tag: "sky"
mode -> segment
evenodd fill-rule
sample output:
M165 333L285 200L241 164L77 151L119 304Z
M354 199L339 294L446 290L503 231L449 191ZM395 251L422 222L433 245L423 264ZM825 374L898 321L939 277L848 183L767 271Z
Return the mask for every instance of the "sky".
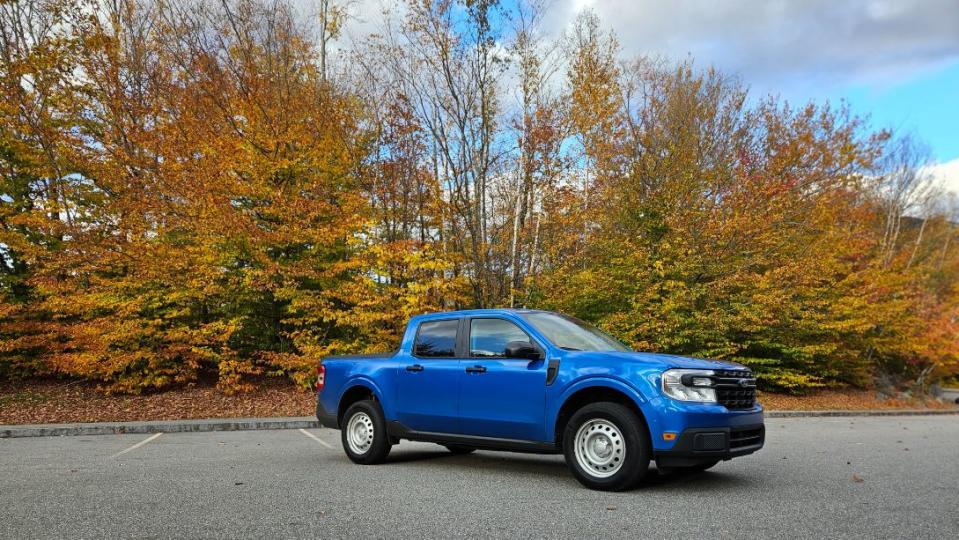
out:
M959 0L551 0L543 20L543 33L551 37L560 37L578 13L587 8L596 12L605 26L616 33L625 57L643 54L676 59L691 57L702 67L711 66L739 76L756 97L774 93L791 102L846 100L855 113L869 117L873 128L889 127L899 132L910 132L928 144L937 165L931 169L947 187L959 193ZM356 0L360 18L368 25L377 19L383 0Z

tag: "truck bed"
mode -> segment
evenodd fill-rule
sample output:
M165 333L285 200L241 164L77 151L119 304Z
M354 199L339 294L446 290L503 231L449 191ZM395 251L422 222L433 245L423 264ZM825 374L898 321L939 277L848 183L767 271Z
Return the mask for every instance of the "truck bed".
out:
M399 351L390 351L392 352L374 353L353 354L345 355L333 355L324 357L321 361L338 360L347 360L382 359L393 357Z

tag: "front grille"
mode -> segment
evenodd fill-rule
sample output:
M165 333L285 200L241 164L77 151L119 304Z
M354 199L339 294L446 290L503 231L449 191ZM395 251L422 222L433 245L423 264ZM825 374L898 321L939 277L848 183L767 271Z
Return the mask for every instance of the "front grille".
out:
M731 429L729 443L730 449L734 449L739 448L757 445L763 442L763 427L755 428L741 430Z
M714 370L714 385L716 390L718 402L728 409L749 409L755 405L756 387L756 381L751 372L747 370Z

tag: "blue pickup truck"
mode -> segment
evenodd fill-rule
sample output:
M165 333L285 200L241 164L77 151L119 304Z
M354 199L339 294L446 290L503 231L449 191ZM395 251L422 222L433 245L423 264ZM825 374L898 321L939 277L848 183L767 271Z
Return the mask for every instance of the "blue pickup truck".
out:
M747 368L733 363L660 354L635 352L603 332L574 318L546 311L497 309L448 312L412 317L395 353L327 357L318 366L317 418L323 426L339 429L346 456L358 464L379 464L401 439L439 443L458 455L478 449L541 453L563 453L574 476L587 488L624 491L640 483L654 459L660 471L675 469L704 470L723 460L754 453L764 445L763 408L755 401L755 378Z

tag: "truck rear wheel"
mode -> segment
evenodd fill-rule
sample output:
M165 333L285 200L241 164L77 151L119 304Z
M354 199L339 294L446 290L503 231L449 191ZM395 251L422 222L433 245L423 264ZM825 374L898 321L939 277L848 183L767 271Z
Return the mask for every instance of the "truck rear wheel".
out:
M648 469L650 458L650 443L645 427L633 411L619 403L601 402L587 405L575 412L567 424L563 436L563 449L567 464L578 481L588 488L607 491L619 491L632 488L641 481Z
M358 464L377 464L383 462L390 452L392 445L386 427L385 419L379 404L372 400L364 400L353 404L347 410L343 418L341 433L341 438L344 450L349 459Z

